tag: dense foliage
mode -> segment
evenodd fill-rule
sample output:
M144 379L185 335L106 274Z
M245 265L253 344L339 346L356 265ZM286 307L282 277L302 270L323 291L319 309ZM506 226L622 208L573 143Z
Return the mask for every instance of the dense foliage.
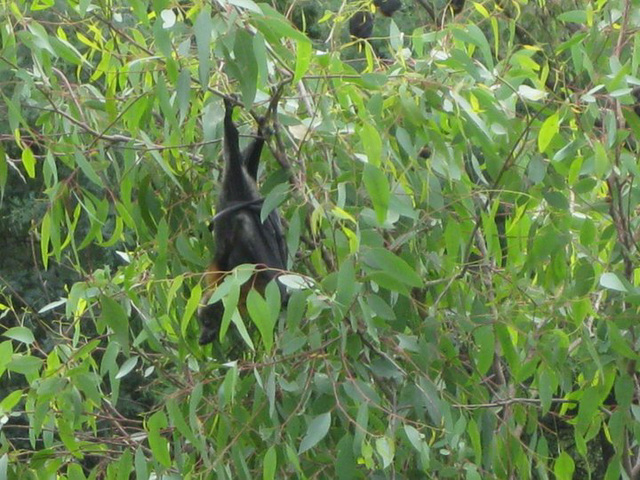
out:
M415 1L390 20L377 15L373 41L351 43L344 29L351 14L366 3L257 4L250 0L193 3L164 0L6 0L1 7L0 228L4 253L0 265L0 479L160 478L559 478L640 478L639 339L640 284L638 163L640 128L633 88L640 85L640 8L637 0L496 3ZM275 287L249 295L244 314L237 311L238 290L252 270L240 267L217 292L227 307L220 341L212 348L198 346L197 309L203 298L202 276L215 248L209 232L220 172L222 96L234 94L245 106L235 116L247 141L273 95L280 95L278 114L260 174L265 213L278 207L284 219L290 256L290 302L281 312Z

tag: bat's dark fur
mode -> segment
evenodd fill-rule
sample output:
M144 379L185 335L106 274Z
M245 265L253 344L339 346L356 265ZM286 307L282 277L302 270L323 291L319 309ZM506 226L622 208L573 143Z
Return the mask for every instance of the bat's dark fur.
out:
M217 214L213 222L213 231L216 247L215 259L204 277L210 293L227 273L242 264L257 264L260 270L249 285L262 289L281 272L286 269L287 253L279 214L274 209L262 223L260 219L262 204L256 183L257 172L261 153L264 144L263 127L259 126L257 136L244 152L240 152L238 131L232 119L233 105L225 100L224 135L223 155L225 163L224 172L217 204ZM202 306L199 312L199 319L202 327L199 342L202 345L213 342L218 333L224 310L222 302ZM283 285L278 281L282 300L286 302L286 292ZM242 303L248 290L243 289Z

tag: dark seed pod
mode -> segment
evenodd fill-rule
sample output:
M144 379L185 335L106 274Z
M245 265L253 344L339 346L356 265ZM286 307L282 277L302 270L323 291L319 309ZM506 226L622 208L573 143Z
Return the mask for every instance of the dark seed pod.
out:
M460 13L463 9L465 4L465 0L450 0L450 4L454 14L456 14Z
M431 147L425 146L421 148L418 155L419 155L419 157L423 159L427 159L431 157L432 153L432 152L430 148Z
M351 35L356 38L362 39L366 39L370 38L373 30L373 16L370 12L366 11L358 11L353 15L349 21L349 30Z
M402 6L401 0L374 0L374 4L384 16L392 17L395 12L399 10Z

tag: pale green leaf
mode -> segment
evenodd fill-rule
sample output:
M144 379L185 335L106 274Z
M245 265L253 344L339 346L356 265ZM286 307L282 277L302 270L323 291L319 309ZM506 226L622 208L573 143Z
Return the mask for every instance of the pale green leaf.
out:
M328 433L331 423L331 413L325 413L314 418L309 424L305 435L301 442L298 452L298 454L301 454L317 445L326 435Z
M3 335L14 340L27 344L32 344L35 340L34 336L31 330L25 327L12 327L5 331Z
M600 285L605 288L612 290L623 292L627 292L628 291L626 287L620 279L617 274L612 272L608 272L603 274L600 278Z

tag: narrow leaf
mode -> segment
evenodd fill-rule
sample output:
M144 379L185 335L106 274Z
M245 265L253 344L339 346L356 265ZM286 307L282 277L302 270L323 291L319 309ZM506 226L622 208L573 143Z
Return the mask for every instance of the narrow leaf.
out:
M383 224L386 218L390 200L390 185L384 173L376 166L369 164L365 164L363 176L363 180L368 193L372 201L376 215L377 221L381 224Z
M557 112L556 112L545 120L542 125L538 135L538 147L540 152L543 153L545 152L551 142L553 138L559 131L559 116Z

